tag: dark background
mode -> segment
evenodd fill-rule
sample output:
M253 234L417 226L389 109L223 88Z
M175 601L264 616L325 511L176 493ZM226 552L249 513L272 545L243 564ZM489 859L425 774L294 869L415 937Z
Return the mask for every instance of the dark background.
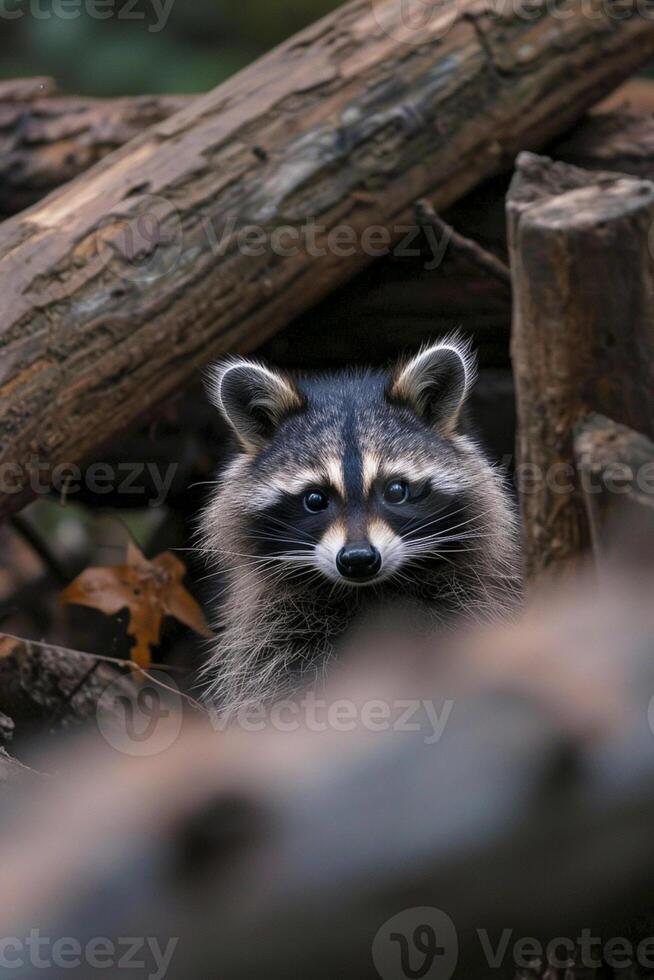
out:
M161 1L139 0L132 10L133 0L54 0L0 0L0 36L1 40L0 79L42 74L54 76L62 92L71 94L110 95L174 92L197 92L211 88L279 42L339 5L339 0L173 0L170 16L162 29L156 29ZM97 19L89 15L89 10L113 14L106 19Z

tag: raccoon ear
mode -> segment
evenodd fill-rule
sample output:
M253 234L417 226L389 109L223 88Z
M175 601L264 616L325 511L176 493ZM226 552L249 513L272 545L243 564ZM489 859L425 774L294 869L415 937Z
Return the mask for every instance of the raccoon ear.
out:
M476 377L476 360L467 342L456 338L439 342L420 351L414 358L398 366L393 373L389 391L390 399L410 405L431 426L444 435L452 434L457 426L462 408Z
M291 379L256 362L245 359L237 359L216 366L213 370L210 382L210 396L247 451L256 452L268 442L285 416L303 407L303 399Z

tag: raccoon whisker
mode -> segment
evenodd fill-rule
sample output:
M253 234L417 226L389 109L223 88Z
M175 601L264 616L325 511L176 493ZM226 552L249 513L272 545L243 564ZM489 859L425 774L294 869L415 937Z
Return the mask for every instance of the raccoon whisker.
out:
M309 541L296 540L288 538L258 537L254 538L253 536L253 540L260 542L267 546L274 546L280 549L280 554L285 554L293 550L293 548L299 548L301 553L309 554L313 550L309 546Z
M478 540L482 540L487 539L488 535L483 528L474 527L467 530L457 532L452 534L446 531L437 532L414 539L404 539L405 546L410 548L421 545L441 542L442 543L453 541Z
M189 489L193 489L204 486L221 486L221 480L208 480L206 481L199 481L189 485Z
M467 520L459 523L448 529L449 532L456 530L460 527L466 526L474 521L482 519L488 515L484 514L481 514L479 515L475 515ZM432 525L443 520L443 517L438 521L433 521L427 522L419 526L407 534L405 538L409 538L421 532ZM466 509L462 507L452 515L446 515L449 516L455 516Z
M274 524L278 525L278 526L291 531L295 534L300 534L304 536L308 541L312 541L310 535L294 526L278 518L270 517L268 519Z
M480 540L485 540L488 535L468 532L457 535L435 535L412 541L406 543L407 550L423 550L434 546L469 541Z
M466 508L462 506L450 514L442 514L446 507L444 506L435 513L443 516L437 516L416 526L411 531L407 532L407 536L410 536L411 534L418 533L422 530L444 521L449 517L454 517L463 512ZM405 528L410 526L413 522L413 519L409 519L399 529L401 534L403 533Z

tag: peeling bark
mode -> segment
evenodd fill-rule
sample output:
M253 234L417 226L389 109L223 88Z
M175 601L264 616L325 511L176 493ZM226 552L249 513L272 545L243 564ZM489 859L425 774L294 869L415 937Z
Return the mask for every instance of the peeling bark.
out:
M649 242L654 219L654 183L618 174L596 174L524 153L519 159L507 204L514 296L512 352L516 382L519 428L517 458L525 480L522 504L528 563L531 575L575 564L590 540L583 494L575 477L573 438L575 427L586 413L596 411L647 435L654 436L654 259Z
M0 83L0 217L14 214L33 204L51 191L89 169L94 164L138 135L146 128L164 119L188 105L194 96L150 96L101 100L89 98L59 96L53 79L37 78Z
M191 106L154 127L34 208L5 223L0 233L0 464L10 464L11 486L0 486L0 505L5 512L21 506L31 495L29 474L40 465L44 476L58 463L88 457L188 381L207 360L226 351L253 349L373 260L360 241L373 224L393 229L411 222L414 200L425 194L439 211L509 162L519 148L543 146L654 52L654 23L637 18L617 19L600 7L591 18L582 0L570 0L565 18L544 1L525 19L518 11L497 13L469 0L441 11L410 40L396 38L404 5L395 0L372 5L366 0L354 0L293 39ZM290 256L265 246L260 255L245 255L237 232L254 223L268 234L288 224L299 233L300 247ZM344 223L354 229L355 254L344 256L326 245L328 231ZM138 263L130 260L129 234L136 234ZM307 240L316 234L319 258Z

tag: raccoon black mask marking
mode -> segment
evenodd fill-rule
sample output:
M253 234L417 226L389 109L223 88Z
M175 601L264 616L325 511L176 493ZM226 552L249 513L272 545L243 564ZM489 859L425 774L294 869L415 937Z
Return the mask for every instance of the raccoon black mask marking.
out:
M202 517L204 546L219 562L227 581L217 647L207 667L208 696L217 706L232 707L295 691L323 672L344 632L357 616L380 603L403 601L417 604L435 623L501 617L515 602L518 591L516 532L513 515L500 478L471 439L459 432L461 412L475 375L475 363L468 346L456 337L430 346L392 372L350 371L335 375L296 379L250 360L236 359L216 367L212 380L212 397L239 440L241 451L223 473L215 498Z

